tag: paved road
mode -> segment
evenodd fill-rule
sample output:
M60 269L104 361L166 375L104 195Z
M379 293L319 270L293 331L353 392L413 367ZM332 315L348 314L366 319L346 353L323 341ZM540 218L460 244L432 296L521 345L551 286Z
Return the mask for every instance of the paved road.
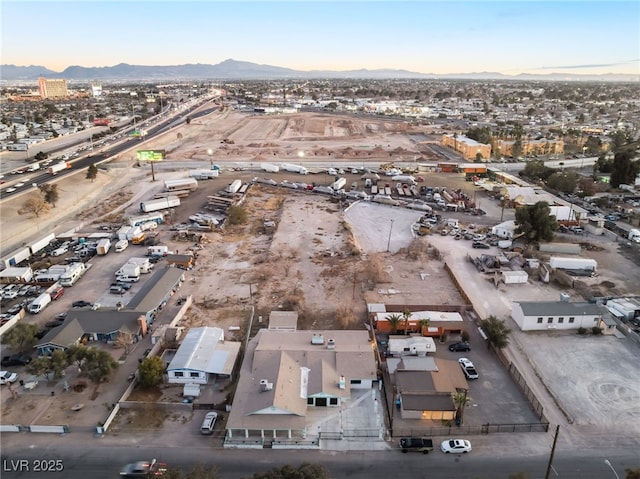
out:
M1 474L3 479L34 478L46 477L53 479L84 479L88 477L98 479L116 477L121 466L129 462L154 458L173 466L189 470L194 464L216 465L222 479L249 478L253 474L289 464L297 466L305 462L323 464L333 479L367 479L388 477L411 478L461 478L494 479L505 478L518 472L527 472L530 478L543 478L547 469L548 455L529 456L524 450L522 456L496 458L490 450L461 455L444 455L438 450L426 456L421 454L402 454L396 448L383 452L358 451L325 453L316 451L268 450L226 450L207 447L183 447L176 444L164 447L138 445L134 447L102 444L102 439L87 439L80 448L75 448L62 437L39 438L37 445L26 448L7 446L2 449ZM626 468L639 467L638 456L630 452L620 455L611 450L556 453L550 477L590 479L616 478L604 461L608 459L621 478ZM61 466L65 469L60 472L37 472L32 470L44 461L55 468Z

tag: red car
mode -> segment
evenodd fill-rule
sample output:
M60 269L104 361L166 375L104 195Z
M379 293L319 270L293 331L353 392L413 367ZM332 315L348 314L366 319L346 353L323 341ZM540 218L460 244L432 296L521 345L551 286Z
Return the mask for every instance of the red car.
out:
M50 294L52 300L56 300L61 297L64 293L64 288L61 287L51 293Z

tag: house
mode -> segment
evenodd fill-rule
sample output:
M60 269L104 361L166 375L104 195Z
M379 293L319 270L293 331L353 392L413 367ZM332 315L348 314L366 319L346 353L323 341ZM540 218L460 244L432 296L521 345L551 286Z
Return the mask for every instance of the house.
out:
M130 312L111 310L71 310L62 325L51 330L34 346L37 350L38 355L48 355L57 349L65 350L71 346L97 341L112 342L123 338L128 342L134 342L140 337L146 334L146 322L144 316L137 312Z
M249 441L261 444L268 438L278 439L305 438L311 433L318 434L317 428L313 426L313 417L307 417L308 410L315 408L339 408L341 404L349 401L354 389L371 389L377 382L377 367L373 349L368 332L347 330L333 331L286 331L261 329L249 343L244 356L234 400L226 423L227 435L227 447L238 441Z
M180 286L184 278L184 271L177 268L168 267L157 271L130 301L124 309L118 310L71 310L63 324L47 333L35 347L39 354L48 354L55 349L64 349L76 344L91 341L98 341L111 342L123 337L133 343L146 334L150 324L169 299Z
M400 331L417 332L424 336L437 337L447 334L454 335L461 334L464 329L464 321L459 311L460 307L453 306L454 311L442 311L431 309L427 306L415 305L398 305L370 303L367 306L371 320L376 331L381 333L394 334ZM401 318L396 326L388 320L391 315L399 315ZM411 313L406 320L403 316L404 310Z
M175 355L167 368L168 382L182 384L206 384L212 379L218 376L231 379L239 353L241 342L224 341L224 332L221 328L213 327L200 327L189 329Z
M453 394L468 390L468 384L463 372L456 361L440 359L432 356L422 357L405 357L399 358L391 358L387 360L390 376L396 392L396 406L400 411L400 418L405 419L418 419L439 421L455 419L456 407L453 400Z
M606 308L595 303L583 302L551 301L553 302L515 302L512 311L512 318L522 331L530 331L555 329L566 330L597 327L607 332L613 332L610 327L615 327L615 323Z

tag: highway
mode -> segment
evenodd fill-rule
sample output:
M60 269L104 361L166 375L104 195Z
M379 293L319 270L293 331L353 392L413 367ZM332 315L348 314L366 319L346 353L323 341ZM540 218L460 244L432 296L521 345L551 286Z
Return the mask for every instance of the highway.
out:
M147 126L146 122L136 127L128 127L114 134L122 135L124 139L107 146L94 145L94 151L75 160L67 160L71 167L54 175L48 174L48 169L53 163L35 172L28 172L21 175L9 175L5 173L5 183L0 191L0 202L23 194L41 185L56 181L69 175L75 174L81 171L85 172L91 164L99 165L110 161L115 157L128 151L142 149L141 144L162 134L186 122L186 118L196 119L214 112L217 108L200 104L196 104L183 111L179 111L167 118ZM139 139L131 136L135 129L143 129L145 135ZM18 183L25 183L14 191L10 191ZM87 138L84 133L85 143Z

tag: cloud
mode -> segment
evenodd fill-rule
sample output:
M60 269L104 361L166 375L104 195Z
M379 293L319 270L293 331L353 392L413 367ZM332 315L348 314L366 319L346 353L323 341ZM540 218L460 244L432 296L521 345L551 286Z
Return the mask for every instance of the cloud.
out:
M600 68L608 68L632 63L636 63L640 62L640 60L636 59L622 62L613 63L593 64L571 65L544 66L536 68L538 70L547 70L570 69L577 69Z

